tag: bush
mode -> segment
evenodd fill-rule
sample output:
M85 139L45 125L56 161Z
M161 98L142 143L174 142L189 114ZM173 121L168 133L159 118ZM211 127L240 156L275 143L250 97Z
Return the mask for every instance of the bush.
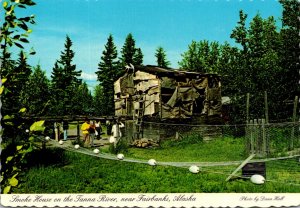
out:
M113 143L111 144L110 144L109 148L109 152L113 154L121 153L125 153L128 152L128 143L125 141L121 139L122 140L119 140L115 148Z

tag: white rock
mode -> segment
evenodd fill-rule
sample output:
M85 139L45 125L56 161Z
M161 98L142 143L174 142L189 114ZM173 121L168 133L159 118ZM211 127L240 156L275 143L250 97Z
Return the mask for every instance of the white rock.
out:
M59 144L63 145L61 144L65 143L61 140L59 142Z
M75 149L79 149L80 147L81 146L77 144L73 147L75 147Z
M47 136L46 135L45 140L49 141L51 139L49 138L51 137Z
M96 154L98 154L100 152L99 149L95 149L92 151Z
M29 133L29 129L26 129L25 132L28 133Z
M154 166L158 163L153 159L150 159L148 162L149 165Z
M198 166L194 165L193 165L189 167L189 171L193 173L199 173L200 170Z
M265 182L265 178L263 176L256 174L254 175L252 175L250 179L251 182L255 184L263 184Z
M124 155L122 154L118 154L117 157L119 160L123 160L124 159Z

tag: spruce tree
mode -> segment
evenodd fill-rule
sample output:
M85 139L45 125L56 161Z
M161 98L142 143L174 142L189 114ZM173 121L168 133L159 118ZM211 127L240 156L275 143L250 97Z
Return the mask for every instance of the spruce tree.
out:
M299 8L300 4L298 0L278 0L282 5L283 9L282 18L282 27L280 33L281 47L280 45L279 52L281 61L280 65L281 65L284 71L281 78L283 83L287 83L283 87L290 93L286 94L286 100L293 100L296 95L300 96L300 72L299 74L300 63L299 59L300 55L300 50L299 46L300 38L299 34L300 24L299 18L300 16L300 12Z
M42 71L41 66L37 65L34 69L32 74L30 75L29 79L26 83L25 88L22 90L20 98L21 97L22 106L26 108L27 109L27 113L31 115L45 115L48 113L48 109L50 101L50 82L46 76L46 75L45 71Z
M78 86L76 90L76 94L74 94L74 97L73 102L77 104L75 105L73 105L73 113L79 115L91 115L93 111L93 98L91 93L86 82L84 82Z
M75 53L71 48L73 43L68 35L66 37L66 41L64 45L65 49L61 53L60 59L56 61L53 70L51 78L52 78L52 88L54 95L52 105L52 112L57 115L62 115L73 114L72 108L79 103L73 103L73 99L76 93L77 88L81 83L81 79L77 78L81 75L82 70L76 70L76 65L72 63Z
M16 62L12 61L6 62L6 67L4 71L4 75L7 79L6 86L9 90L2 97L3 106L2 107L3 111L8 114L13 114L18 113L18 112L22 106L20 100L20 96L21 92L26 85L25 84L28 80L31 73L31 69L27 62L27 58L24 52L20 51L18 60Z
M126 65L133 64L134 64L134 56L136 52L135 41L131 33L129 33L126 38L125 41L125 42L121 50L121 65L123 69Z
M135 51L135 53L133 57L133 65L143 65L143 54L141 48L137 48Z
M102 53L101 59L98 65L98 70L96 73L101 86L102 86L103 90L103 95L105 99L103 102L103 114L109 115L113 115L114 113L114 81L116 81L118 77L118 69L119 63L117 60L117 50L113 40L113 36L109 35L107 42L105 46L105 50Z
M164 49L161 47L159 47L156 49L155 58L156 56L157 66L164 68L168 68L170 66L170 62L168 61L166 57L166 53Z

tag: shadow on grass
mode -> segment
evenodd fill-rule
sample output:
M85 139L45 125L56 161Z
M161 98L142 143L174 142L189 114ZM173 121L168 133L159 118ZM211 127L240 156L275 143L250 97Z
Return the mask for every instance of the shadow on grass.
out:
M64 152L65 152L65 150L58 148L48 148L48 149L41 150L43 149L37 149L32 152L26 157L27 165L25 165L29 168L31 167L44 166L52 166L61 167L70 163Z

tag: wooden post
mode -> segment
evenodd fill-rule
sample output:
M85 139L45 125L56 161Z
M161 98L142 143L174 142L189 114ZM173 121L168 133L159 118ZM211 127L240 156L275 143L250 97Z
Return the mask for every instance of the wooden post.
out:
M297 113L298 97L299 96L295 96L294 105L293 111L293 115L292 119L293 125L291 131L290 147L290 149L291 151L294 147L294 143L295 131L295 127L294 125L296 121Z
M264 91L264 95L265 107L265 116L266 122L268 125L269 121L268 106L267 95L267 91Z
M262 141L262 119L258 119L257 122L258 120L257 131L257 152L259 156L262 156L263 149L262 146L263 142Z
M246 149L248 153L251 152L251 144L252 146L251 141L250 132L249 117L249 107L250 93L247 93L246 106L246 127L245 131L246 143Z
M265 123L265 119L263 119L261 120L262 134L262 156L265 157L267 152L267 147L266 136Z
M78 144L80 140L80 125L78 120L77 122L77 140Z
M57 126L58 128L57 122L54 122L54 128L55 136L55 140L58 141L59 139L58 133L59 134L58 130Z
M158 83L159 93L159 115L161 120L162 118L162 112L163 114L162 109L162 83L161 85L162 80L160 79L158 79Z
M247 93L246 109L246 123L248 123L249 119L249 112L250 98L250 93Z
M253 135L254 133L253 137L254 151L256 153L258 153L258 124L257 119L254 119L253 128Z
M250 148L252 155L254 152L254 124L253 120L250 120L249 124L250 122Z

